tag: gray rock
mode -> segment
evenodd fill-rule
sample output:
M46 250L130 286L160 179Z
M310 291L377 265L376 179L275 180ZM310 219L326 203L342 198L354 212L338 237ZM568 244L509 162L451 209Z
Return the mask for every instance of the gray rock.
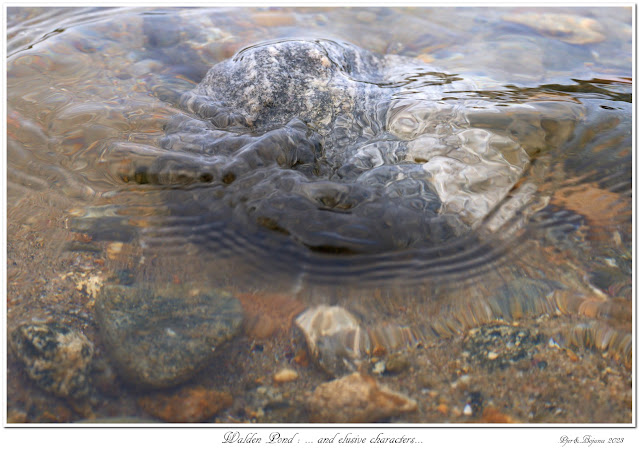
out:
M499 205L523 176L532 159L555 141L549 125L558 119L575 121L578 115L570 104L557 110L553 101L507 106L490 97L478 95L475 83L458 75L446 73L420 61L394 55L379 55L344 42L317 39L268 42L244 48L233 57L212 67L197 88L183 95L179 103L185 112L170 119L160 145L167 151L154 159L130 166L131 173L120 174L124 179L153 184L213 183L208 201L230 207L230 218L237 229L257 225L290 237L292 241L317 251L368 253L418 247L431 247L466 235Z
M63 397L80 398L87 396L90 390L89 371L93 356L93 344L80 332L60 324L50 323L33 323L19 325L10 335L9 343L10 347L23 364L27 375L41 388L56 395Z
M240 302L226 291L213 289L201 291L175 286L154 290L146 287L104 286L96 303L96 313L103 341L119 372L128 383L145 387L159 388L176 385L190 378L214 357L215 348L236 335L240 329L243 317Z

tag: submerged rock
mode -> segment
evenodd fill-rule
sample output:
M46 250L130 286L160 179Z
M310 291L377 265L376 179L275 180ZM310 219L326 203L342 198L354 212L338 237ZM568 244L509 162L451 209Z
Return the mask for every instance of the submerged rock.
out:
M183 388L174 394L159 394L151 395L140 398L138 402L141 407L150 414L167 422L182 423L194 423L206 421L221 411L229 407L233 402L233 398L229 393L212 390L201 387Z
M520 180L533 157L558 142L554 132L556 121L573 122L579 117L579 107L568 98L519 100L507 107L501 99L479 95L473 82L457 75L451 75L423 62L395 55L382 56L346 43L318 39L269 42L248 47L211 68L197 88L183 95L179 103L186 113L174 116L166 126L166 136L159 142L165 151L135 149L141 162L126 165L118 175L123 179L152 184L212 183L209 201L224 204L236 229L249 224L271 230L315 251L367 253L441 244L467 234L498 206Z
M33 323L20 325L10 335L9 346L24 365L27 375L43 389L61 397L81 398L86 396L90 391L89 372L93 354L93 344L80 332L60 324L51 323L45 324Z
M227 292L215 289L204 291L182 287L174 287L153 290L144 287L108 286L103 288L96 304L96 313L104 343L118 370L127 382L145 387L158 388L176 385L188 379L213 358L215 349L239 332L243 317L241 306L238 300Z
M389 372L400 372L407 368L406 359L401 352L415 346L419 341L410 327L393 324L382 324L371 327L363 327L354 315L344 308L339 306L319 305L308 309L298 316L295 321L296 326L302 331L311 355L320 367L330 374L336 376L344 375L359 370L371 355L378 355L393 352Z
M320 305L307 310L294 321L304 335L311 354L322 368L332 375L340 375L355 371L359 362L368 355L370 348L370 339L367 331L360 326L358 320L344 308L337 306Z
M378 384L374 378L356 372L352 374L336 380L322 384L315 389L308 403L312 422L339 423L351 423L374 422L382 419L417 410L417 403L413 400L382 385Z

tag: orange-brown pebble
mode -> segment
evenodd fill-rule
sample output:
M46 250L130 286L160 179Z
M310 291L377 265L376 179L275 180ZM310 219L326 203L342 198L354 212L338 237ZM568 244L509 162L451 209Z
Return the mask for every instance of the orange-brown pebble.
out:
M387 352L386 348L384 346L380 345L376 345L373 350L372 353L374 356L384 356Z
M140 398L138 401L141 407L147 412L153 416L168 422L181 423L190 423L201 422L211 418L219 412L232 404L233 400L230 394L200 387L189 387L184 388L173 394L162 394L150 395Z
M408 412L414 412L417 408L417 403L413 400L382 385L378 385L377 381L372 377L355 372L347 376L330 382L324 383L317 387L311 396L308 404L312 422L333 423L354 423L373 422Z
M441 403L436 408L439 413L445 416L447 416L449 412L449 407L445 403Z
M309 363L309 361L308 354L305 349L302 349L298 351L293 360L294 362L302 367L307 367Z
M278 383L283 383L293 381L299 378L299 374L295 370L289 369L283 369L273 375L273 380Z
M571 361L575 362L579 360L579 358L572 350L568 348L564 348L564 350L567 355L570 359Z
M484 408L481 419L482 422L487 423L516 423L516 421L509 416L500 412L499 409L489 406Z
M83 233L76 233L75 236L75 240L79 242L87 243L92 241L92 237L90 235Z

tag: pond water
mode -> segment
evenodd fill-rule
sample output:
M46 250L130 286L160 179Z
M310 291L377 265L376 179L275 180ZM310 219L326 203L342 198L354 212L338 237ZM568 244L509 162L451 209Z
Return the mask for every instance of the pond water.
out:
M390 355L444 348L463 338L466 364L451 377L482 375L484 368L473 369L472 331L497 323L534 330L544 336L524 359L537 363L550 343L579 356L584 373L594 357L611 364L624 387L592 399L568 400L544 416L523 403L507 413L518 421L628 421L632 351L632 10L622 8L13 8L7 18L8 332L26 322L60 323L83 332L95 346L86 404L72 406L64 419L149 416L139 391L202 383L202 373L216 372L207 388L226 386L236 400L220 421L307 421L306 408L265 408L249 382L248 366L263 380L286 363L304 375L291 389L293 399L314 388L323 378L373 367ZM10 355L10 411L16 421L49 421L61 395L21 370L23 345ZM450 381L448 374L424 386L422 374L430 364L447 373L451 361L419 353L408 377L389 380L396 389L415 394ZM479 419L420 404L419 412L398 421L458 421ZM228 340L215 361L197 355ZM26 394L38 384L48 393L39 403ZM609 394L614 406L595 412ZM256 345L275 356L254 353Z

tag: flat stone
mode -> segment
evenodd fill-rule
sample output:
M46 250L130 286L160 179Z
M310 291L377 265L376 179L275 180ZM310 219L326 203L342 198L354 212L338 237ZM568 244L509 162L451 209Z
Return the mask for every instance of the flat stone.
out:
M241 306L238 300L227 292L216 289L200 290L179 286L153 290L143 286L130 287L117 285L103 287L96 304L96 315L104 343L118 371L128 383L145 387L158 388L176 385L190 378L213 358L216 347L227 341L239 332L243 317Z
M83 334L64 325L52 323L29 323L18 326L10 335L9 344L14 353L24 365L27 375L41 388L56 395L63 397L79 398L84 397L89 393L90 386L89 379L89 370L93 355L93 345Z
M206 421L231 405L234 400L230 394L200 387L184 388L173 394L160 394L142 397L138 402L142 408L150 414L167 422L182 423L193 423Z
M357 372L342 378L322 384L316 388L310 399L308 404L313 422L339 423L351 423L374 422L382 419L417 410L417 402L380 384L372 377Z
M405 371L410 368L411 364L408 356L400 353L396 353L389 356L388 360L385 366L385 372L391 374L397 374Z
M276 383L284 383L296 380L299 378L299 374L295 370L289 369L283 369L274 374L273 379Z

